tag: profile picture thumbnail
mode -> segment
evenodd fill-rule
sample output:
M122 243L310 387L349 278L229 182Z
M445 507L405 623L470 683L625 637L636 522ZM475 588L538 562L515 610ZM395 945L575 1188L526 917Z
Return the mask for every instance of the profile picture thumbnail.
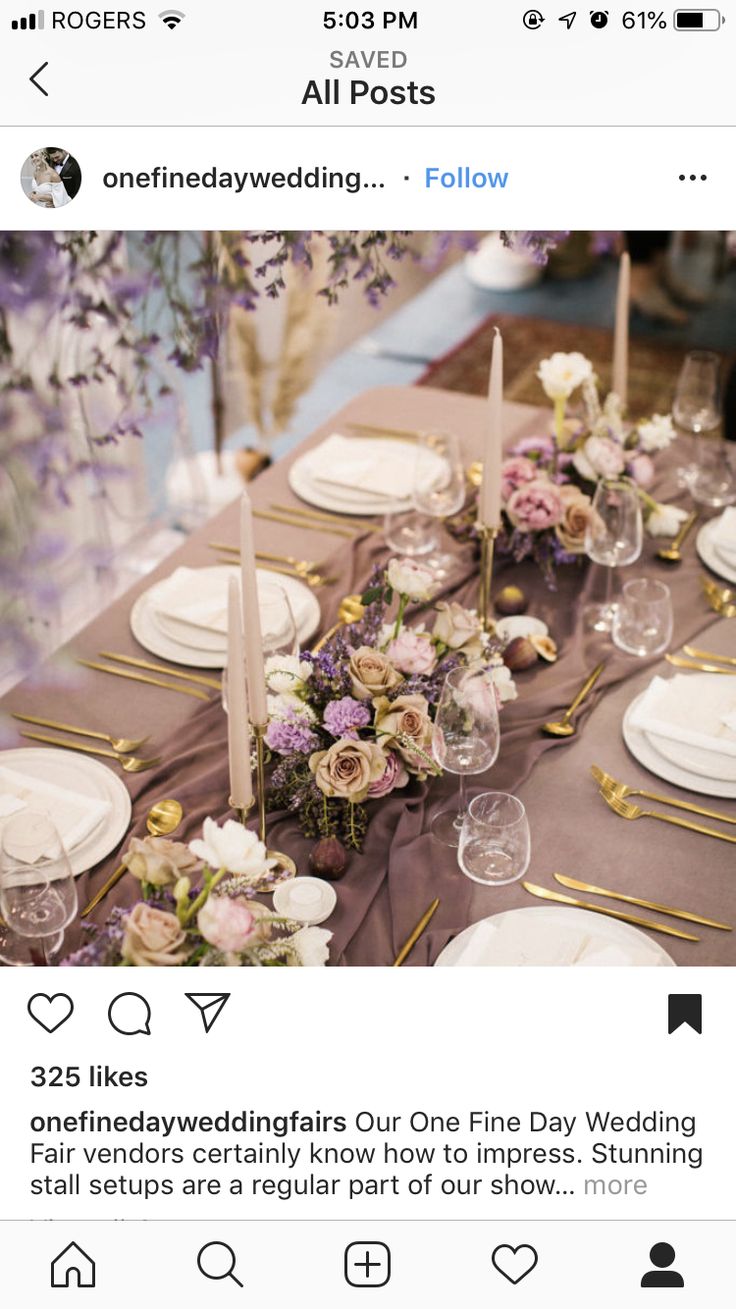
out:
M33 151L24 162L21 172L21 184L24 192L32 202L40 208L60 208L71 202L79 192L82 182L82 173L78 162L65 148L56 146L46 146Z

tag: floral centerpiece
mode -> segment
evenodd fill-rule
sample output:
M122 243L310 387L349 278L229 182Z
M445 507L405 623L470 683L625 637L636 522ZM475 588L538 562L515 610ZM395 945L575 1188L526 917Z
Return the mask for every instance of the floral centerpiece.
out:
M362 599L365 611L360 621L340 630L317 654L269 658L266 668L270 715L265 742L277 760L271 779L270 808L292 811L307 837L338 838L348 847L360 850L373 803L410 784L441 772L432 754L433 718L446 674L457 665L483 661L499 705L517 696L512 676L483 633L477 613L455 602L441 601L432 607L431 625L406 626L405 617L409 603L428 604L435 583L430 569L415 560L392 559L385 570L376 571Z
M331 932L315 926L306 926L273 913L254 897L263 886L273 862L255 833L232 819L219 827L210 817L204 821L203 836L186 845L160 837L133 838L122 860L128 871L140 883L141 897L131 909L115 908L103 928L86 925L91 941L63 961L63 966L315 966L326 963Z
M655 477L654 455L669 446L677 435L670 415L655 414L637 422L627 422L618 396L612 392L602 403L592 364L582 353L556 353L541 362L537 375L555 409L550 432L523 438L514 446L502 465L502 495L503 527L496 545L497 555L518 561L534 558L551 585L556 565L576 562L585 552L585 533L592 516L595 487L600 480L629 476L639 488L646 528L652 536L673 536L686 513L678 507L659 503L647 492ZM571 409L571 400L578 392L579 404Z

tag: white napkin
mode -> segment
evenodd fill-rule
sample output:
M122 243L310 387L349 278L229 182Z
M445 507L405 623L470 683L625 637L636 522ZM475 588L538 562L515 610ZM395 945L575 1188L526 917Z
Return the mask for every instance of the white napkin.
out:
M718 554L730 561L736 557L736 506L727 507L711 528L711 542L715 547Z
M180 567L158 587L155 599L155 612L175 622L222 635L224 646L227 634L227 591L228 579L225 574L212 575L209 571ZM283 587L289 599L297 631L303 627L308 616L310 597L301 583L278 575L272 579ZM259 569L259 581L268 582L271 578L263 578Z
M535 915L520 916L513 914L497 925L492 919L483 920L465 942L461 952L455 961L457 966L520 966L568 966L576 963L581 951L581 942L587 939L578 929L557 926L552 930L547 917L544 922L534 921Z
M631 716L631 726L636 729L718 754L736 757L736 730L728 725L736 708L736 678L705 674L695 679L685 673L666 680L658 676L653 679Z
M0 766L0 832L4 820L14 813L18 813L25 809L39 809L46 813L56 827L65 849L69 852L82 843L109 813L111 808L110 801L98 799L60 787L54 783L32 777L28 774ZM43 851L50 855L52 851Z
M576 962L578 966L662 966L667 962L658 951L644 941L627 943L626 947L609 942L602 938L591 937Z
M347 438L335 432L308 454L308 470L310 477L319 482L351 490L380 501L390 501L410 498L413 492L418 450L413 444L394 440Z

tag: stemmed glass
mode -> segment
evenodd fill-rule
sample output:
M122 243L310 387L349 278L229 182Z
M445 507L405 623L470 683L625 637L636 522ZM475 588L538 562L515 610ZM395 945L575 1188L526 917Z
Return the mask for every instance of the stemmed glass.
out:
M633 563L641 553L643 541L643 522L640 497L636 486L627 478L600 481L594 494L591 517L585 533L585 550L590 559L606 568L606 590L603 604L586 605L584 616L587 628L599 632L611 631L615 606L613 602L613 569Z
M27 941L33 959L33 942L38 946L38 962L47 963L61 947L65 928L75 917L78 906L76 884L65 849L58 832L48 815L41 811L25 810L4 821L0 843L0 907L8 929Z
M466 493L463 466L457 437L451 433L429 431L418 434L412 493L412 509L385 515L384 532L388 547L404 556L414 557L435 554L427 562L441 579L448 564L448 556L438 554L440 542L437 528L440 521L457 513L462 509Z
M694 351L688 354L679 376L673 409L673 416L678 427L692 434L695 439L695 461L679 470L681 483L689 487L694 500L712 508L721 508L736 501L736 476L730 464L727 444L718 433L722 422L721 361L717 354L707 351Z
M459 775L458 809L440 811L431 822L431 834L444 845L457 848L467 808L466 777L487 771L497 759L500 746L500 731L497 694L492 678L492 670L479 663L452 669L445 678L437 710L433 738L433 752L435 760L444 770Z

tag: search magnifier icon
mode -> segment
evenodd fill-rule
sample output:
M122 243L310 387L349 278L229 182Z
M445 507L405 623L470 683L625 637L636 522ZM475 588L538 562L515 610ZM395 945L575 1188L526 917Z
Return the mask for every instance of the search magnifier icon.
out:
M200 1271L206 1278L213 1280L223 1280L230 1277L242 1290L243 1285L235 1275L236 1257L234 1250L226 1243L219 1241L213 1241L204 1245L197 1254L197 1264Z

